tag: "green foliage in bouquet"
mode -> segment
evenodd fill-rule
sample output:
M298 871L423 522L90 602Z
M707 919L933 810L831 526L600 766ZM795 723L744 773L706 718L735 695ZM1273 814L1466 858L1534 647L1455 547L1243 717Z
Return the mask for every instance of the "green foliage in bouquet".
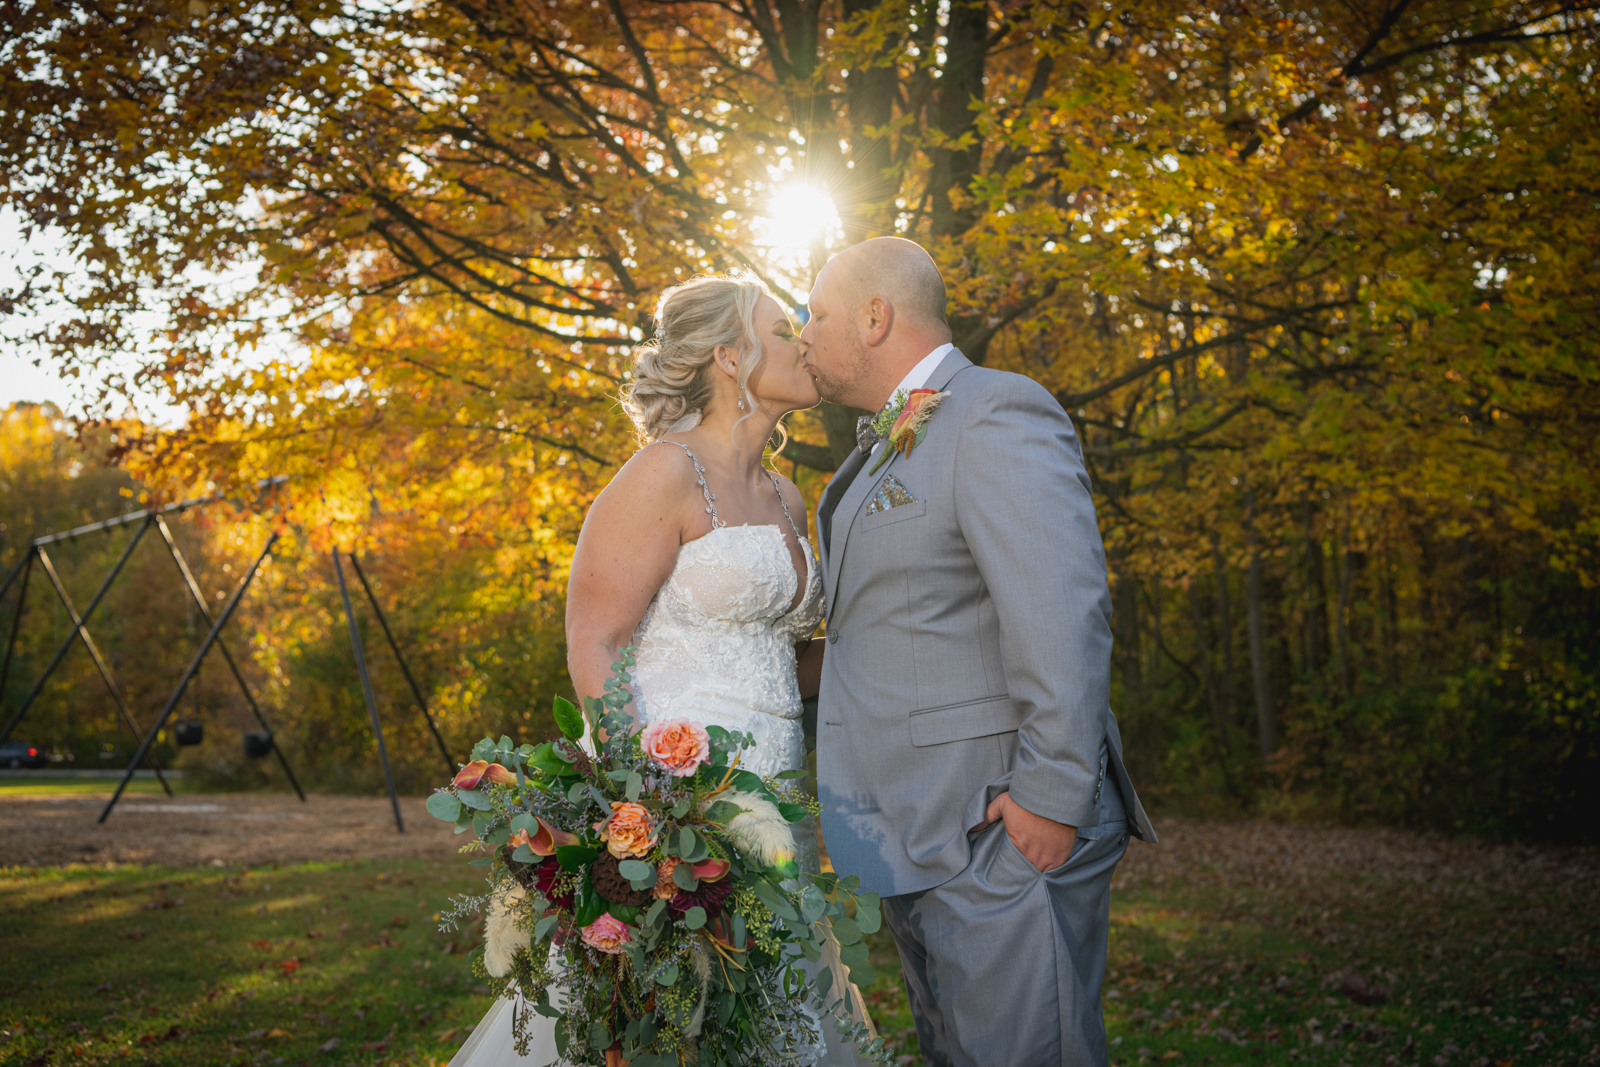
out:
M485 853L470 862L489 868L490 893L463 903L445 923L453 925L478 905L487 905L485 947L476 963L504 997L515 997L554 1023L562 1063L600 1065L621 1060L637 1067L781 1067L808 1062L821 1046L821 1025L832 1025L876 1062L890 1063L881 1041L852 1016L845 973L860 987L876 980L862 938L881 926L880 901L854 878L800 871L790 825L818 811L795 782L801 770L764 778L738 766L753 737L684 719L653 723L640 732L625 711L633 649L625 649L601 698L585 698L582 710L557 696L553 715L564 737L538 745L484 738L450 786L429 797L429 812L477 838L461 851ZM519 1010L514 1028L518 1053L527 1054L529 1011Z

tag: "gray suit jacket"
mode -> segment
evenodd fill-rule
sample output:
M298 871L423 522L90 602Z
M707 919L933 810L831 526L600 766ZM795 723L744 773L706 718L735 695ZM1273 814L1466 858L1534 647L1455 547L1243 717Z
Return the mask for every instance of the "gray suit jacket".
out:
M854 452L822 495L818 523L826 576L828 645L818 702L818 779L825 839L835 869L860 875L865 888L886 897L934 888L966 868L969 856L967 830L981 822L987 802L1006 789L1026 809L1070 826L1095 826L1103 775L1114 775L1138 837L1156 840L1123 766L1119 731L1109 707L1111 607L1103 548L1080 446L1069 418L1047 390L1024 376L980 368L955 351L938 366L926 386L950 392L931 417L924 443L869 475L862 454ZM915 501L869 514L870 504L892 474Z

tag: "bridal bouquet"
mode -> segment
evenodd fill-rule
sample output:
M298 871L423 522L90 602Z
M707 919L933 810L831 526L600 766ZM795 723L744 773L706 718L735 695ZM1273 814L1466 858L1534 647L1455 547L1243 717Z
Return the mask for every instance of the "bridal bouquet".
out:
M804 773L791 770L767 780L738 766L753 737L684 719L654 722L638 733L624 712L633 650L624 650L602 699L586 698L582 710L557 696L554 711L563 738L535 746L484 738L448 788L435 792L426 803L431 814L477 836L462 852L488 852L470 862L490 868L488 897L460 900L444 924L450 929L478 906L488 905L484 953L475 963L503 996L519 996L534 1012L554 1020L556 1047L564 1063L648 1067L685 1064L778 1067L812 1061L826 1019L877 1062L889 1062L882 1042L850 1018L846 988L828 965L802 968L835 952L861 986L874 980L861 936L880 927L880 901L853 878L800 872L790 825L815 812L815 804L792 781ZM529 1012L521 1010L513 1026L517 1051L527 1055ZM605 740L594 750L578 744L585 734Z

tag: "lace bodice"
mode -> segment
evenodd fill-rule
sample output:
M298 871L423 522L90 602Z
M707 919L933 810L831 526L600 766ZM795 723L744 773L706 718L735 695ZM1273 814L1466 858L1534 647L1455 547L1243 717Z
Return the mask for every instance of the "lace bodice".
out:
M716 515L714 493L703 489L713 526L709 533L680 547L674 568L650 604L635 631L636 663L633 672L634 707L641 723L680 717L755 735L755 747L742 753L741 766L765 776L805 765L801 699L796 676L795 645L812 635L823 615L822 578L813 548L790 519L806 560L805 591L795 603L800 580L780 525L725 526ZM697 474L704 488L704 470L695 462ZM811 851L802 840L802 854Z
M634 693L642 722L681 716L756 734L757 751L744 754L744 765L764 775L802 765L805 752L769 751L764 741L775 729L787 736L789 723L797 727L802 707L795 672L795 644L808 638L820 621L822 604L820 574L808 543L806 594L791 611L799 581L780 527L767 525L718 528L680 548L674 569L652 601L635 632Z

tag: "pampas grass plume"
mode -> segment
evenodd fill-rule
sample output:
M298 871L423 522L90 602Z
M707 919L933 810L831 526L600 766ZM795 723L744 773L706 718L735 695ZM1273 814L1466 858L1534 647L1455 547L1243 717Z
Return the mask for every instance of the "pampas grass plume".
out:
M527 893L522 886L516 884L502 893L496 893L491 900L485 922L484 967L491 977L502 977L510 973L516 953L528 948L531 943L531 932L515 924L515 909Z
M741 851L757 858L767 867L779 866L795 858L796 845L789 823L775 805L765 798L755 794L733 791L718 798L738 806L742 812L727 823L727 832Z

